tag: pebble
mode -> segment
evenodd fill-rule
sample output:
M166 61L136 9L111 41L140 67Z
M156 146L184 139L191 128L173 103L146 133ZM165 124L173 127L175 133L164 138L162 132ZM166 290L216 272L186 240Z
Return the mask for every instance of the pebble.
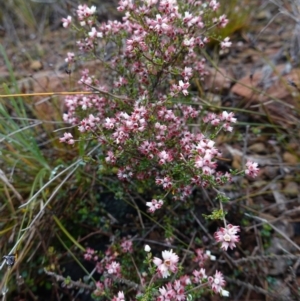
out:
M298 186L296 182L288 182L284 188L284 193L287 195L291 197L295 197L299 194L299 190Z
M33 60L30 65L30 69L34 71L38 71L42 69L43 68L43 64L39 61L37 60Z
M267 149L265 144L263 143L256 143L252 144L250 147L249 145L249 150L256 153L266 153L266 151Z
M297 157L297 156L294 155L288 152L286 152L283 154L283 158L284 162L289 164L296 165L298 162L299 164L299 161Z

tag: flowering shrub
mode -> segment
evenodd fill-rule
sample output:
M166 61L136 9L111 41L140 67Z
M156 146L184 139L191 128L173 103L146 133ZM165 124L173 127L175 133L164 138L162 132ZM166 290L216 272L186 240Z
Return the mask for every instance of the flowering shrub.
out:
M174 199L184 200L189 197L195 187L216 187L224 184L231 180L231 174L216 172L216 158L221 155L213 140L220 130L232 132L232 123L237 122L232 113L224 112L218 114L206 112L201 106L199 97L194 93L189 92L192 79L205 77L205 61L201 56L201 50L210 39L209 33L216 27L224 27L228 21L224 15L217 17L215 12L219 5L215 0L202 5L200 1L190 1L178 4L174 1L145 1L139 6L131 1L120 1L118 10L126 12L122 22L117 21L96 25L95 8L89 8L85 5L80 5L76 13L81 28L76 29L83 37L76 43L84 55L91 55L110 72L111 85L106 82L100 83L87 69L83 71L79 84L83 90L94 92L96 94L69 96L65 99L68 113L64 114L64 120L78 127L82 139L99 141L103 153L102 162L107 169L118 168L117 175L121 181L147 183L151 188L155 183L165 191L158 197L163 201L171 193ZM73 145L75 141L71 133L66 133L60 140ZM149 206L152 213L161 206L163 202L157 202ZM68 53L66 60L70 65L75 59L74 53ZM63 24L66 28L72 24L70 16L63 20ZM107 58L108 47L112 48L109 60ZM227 37L225 43L229 45Z
M231 132L236 119L233 114L225 111L220 113L208 112L202 107L200 98L192 88L194 79L203 79L207 73L205 61L201 54L202 50L211 39L217 39L216 30L228 24L227 16L216 13L219 7L218 1L147 0L143 1L120 0L118 10L124 13L123 22L111 21L101 24L97 23L95 12L97 8L80 5L77 10L77 23L69 16L62 20L64 27L72 27L80 37L77 43L80 54L68 53L66 61L70 66L79 58L94 58L106 72L104 80L100 82L98 77L90 73L88 69L83 70L78 84L85 93L69 96L65 100L67 112L63 117L65 121L78 128L79 139L74 138L72 133L65 133L60 141L71 145L80 140L91 141L101 144L101 154L99 158L99 164L105 172L116 170L117 178L128 187L142 187L156 193L151 202L146 203L150 214L174 200L187 201L195 188L212 188L216 190L232 180L232 173L216 171L217 160L222 155L215 145L215 138L222 131ZM125 300L124 292L120 291L111 297L113 282L122 281L135 289L137 299L150 300L184 300L203 292L204 287L228 297L228 292L223 289L225 282L221 272L216 271L214 276L207 276L203 264L206 260L215 258L198 250L195 257L201 269L193 271L192 275L185 275L179 263L179 256L171 250L162 251L162 259L148 254L146 262L149 267L149 274L138 271L140 285L134 285L122 278L133 274L123 273L122 266L117 260L118 253L108 249L105 256L100 260L90 248L84 256L85 260L94 260L98 272L108 276L101 282L97 282L93 297L100 297L105 295L113 300ZM215 240L222 243L222 249L233 248L238 240L239 226L228 225L216 232ZM129 256L133 251L132 241L123 241L120 245L120 251ZM256 176L258 171L256 163L248 162L245 173L252 177ZM230 47L231 43L228 37L221 41L221 48ZM172 280L161 287L157 286L172 274Z

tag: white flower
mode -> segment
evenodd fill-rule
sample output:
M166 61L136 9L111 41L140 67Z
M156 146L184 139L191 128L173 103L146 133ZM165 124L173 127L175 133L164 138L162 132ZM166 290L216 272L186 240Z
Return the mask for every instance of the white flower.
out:
M216 256L212 255L210 250L207 250L206 253L207 256L208 254L208 258L209 257L211 261L215 261L216 260Z
M147 252L150 252L151 251L151 247L149 245L145 245L144 249L146 253Z
M72 20L72 17L70 16L66 17L68 18L63 18L62 21L63 23L62 24L64 28L70 27L69 26Z
M96 11L96 6L91 6L91 8L89 8L89 12L91 15L95 13Z
M149 6L153 5L157 3L157 0L144 0L147 5Z
M224 297L229 297L229 291L225 290L222 289L221 291L221 295Z
M221 48L223 49L231 47L232 43L229 39L231 38L227 37L221 42Z

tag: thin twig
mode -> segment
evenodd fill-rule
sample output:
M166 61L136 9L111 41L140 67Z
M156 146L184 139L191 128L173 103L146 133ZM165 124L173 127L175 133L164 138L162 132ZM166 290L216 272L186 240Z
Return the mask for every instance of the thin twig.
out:
M236 264L239 264L244 263L258 261L265 261L277 259L286 259L295 260L300 259L300 254L298 255L285 254L283 255L278 255L272 254L274 255L267 255L255 256L251 256L244 258L238 259L232 261ZM226 263L226 261L224 260L219 260L220 263Z
M204 227L200 221L196 216L193 211L190 211L193 217L198 224L205 233L210 239L210 240L214 241L213 237L212 237L205 227Z
M143 291L143 287L132 281L119 277L117 277L111 274L106 273L103 274L104 278L111 278L116 283L121 283L125 284L129 287L135 288L134 289L139 291Z
M0 168L0 180L2 180L12 191L18 200L22 203L24 202L23 198L22 197L10 182L3 171Z
M278 297L278 294L276 293L272 293L260 287L253 285L252 285L249 283L244 282L239 280L235 280L225 276L226 277L224 277L227 282L233 283L237 285L243 286L249 289L265 295L267 296Z
M128 195L132 202L137 212L142 228L143 229L145 229L145 224L144 226L143 220L141 215L140 210L135 201L133 197L129 194Z
M197 232L194 232L192 235L192 237L190 241L189 245L186 251L189 251L191 248L195 238ZM184 252L184 257L183 255L182 259L180 263L180 266L182 266L185 260L188 253L189 252Z
M143 286L142 281L143 283L142 277L136 264L134 259L132 255L130 254L131 259L136 270L138 276L140 280L140 285Z
M85 289L91 291L92 291L96 288L95 287L84 283L79 280L80 281L74 281L70 279L66 279L66 278L57 274L53 272L47 271L45 268L44 270L47 275L55 277L57 281L61 281L70 283L72 286Z
M265 219L263 219L259 217L250 215L246 213L244 214L247 216L263 222L268 224L270 226L278 233L284 238L291 244L299 251L300 251L300 247L293 241L283 232L271 223Z

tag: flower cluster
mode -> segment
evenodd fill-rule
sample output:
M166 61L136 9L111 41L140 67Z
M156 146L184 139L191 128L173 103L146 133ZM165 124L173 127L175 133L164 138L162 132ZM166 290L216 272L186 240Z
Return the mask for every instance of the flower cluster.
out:
M203 249L196 249L195 252L196 254L194 258L193 257L193 261L198 263L201 268L203 266L205 261L209 258L209 256L206 252L205 254Z
M75 143L75 139L74 141L73 136L71 133L64 133L64 136L59 139L61 143L62 142L63 142L71 145Z
M253 178L257 177L259 171L258 164L250 161L249 160L246 164L246 167L245 174Z
M114 261L112 262L107 264L106 267L108 274L120 276L120 270L121 272L120 265L118 262Z
M98 256L96 254L94 249L88 248L87 247L86 252L84 255L84 259L88 261L92 260L96 261L98 260Z
M229 291L224 290L225 282L223 275L220 271L216 271L213 276L208 276L204 267L199 270L194 270L191 275L185 274L178 277L175 275L179 268L179 256L172 251L174 250L166 250L162 252L162 259L155 257L152 259L149 246L146 246L145 250L148 256L157 268L153 276L159 277L156 279L164 279L169 277L172 273L175 278L172 282L168 282L159 288L155 288L156 292L156 301L183 301L187 299L187 293L189 290L193 291L193 287L200 287L209 289L224 296L229 296ZM114 261L111 262L111 253L112 245L106 252L105 258L102 258L101 262L110 262L106 267L108 275L104 281L105 282L97 281L96 284L96 288L93 293L94 297L106 295L109 291L114 289L110 277L116 277L121 282L127 283L122 277L120 273L121 265ZM201 257L201 261L208 259L203 250L198 249L195 251L197 260ZM113 296L111 300L120 301L124 300L125 296L123 291L118 291L117 295ZM143 273L141 276L142 284L145 285L147 281L147 274ZM89 253L94 253L95 251L88 248ZM126 269L130 269L129 265ZM122 241L126 241L124 238ZM140 295L143 292L139 292Z
M225 285L225 283L222 272L216 271L214 277L210 276L209 277L207 276L205 268L202 267L204 262L205 261L210 257L211 261L213 256L211 254L209 250L208 250L204 253L205 252L201 249L197 249L196 251L195 249L196 256L193 260L199 262L200 270L194 270L192 273L192 282L198 285L202 285L209 284L211 288L215 293L219 293L224 296L229 296L229 292L225 291L223 288Z
M93 260L95 262L95 266L96 270L98 273L102 273L106 272L107 274L112 275L116 277L121 277L121 266L119 262L117 260L118 253L115 251L110 247L105 251L105 256L101 259L98 255L97 257L95 250L90 248L87 248L86 252L84 255L84 259L89 261ZM127 252L130 253L132 249L132 242L128 240L124 239L123 239L120 245L121 250L122 250L127 253ZM105 286L105 288L109 288L112 284L111 279L107 278L104 283L100 282L99 283L99 287L98 289L103 286Z
M162 200L158 200L158 201L155 199L154 199L150 202L146 202L146 207L147 205L149 207L149 211L150 213L154 213L156 210L161 208L163 204L163 201Z
M155 300L160 301L165 301L169 300L180 301L186 300L185 289L185 288L188 283L185 281L181 281L181 279L179 280L175 280L174 283L168 283L164 286L160 288L159 289L159 297Z
M127 253L132 253L133 251L133 245L132 240L123 238L121 244L120 244L122 251L122 252Z

